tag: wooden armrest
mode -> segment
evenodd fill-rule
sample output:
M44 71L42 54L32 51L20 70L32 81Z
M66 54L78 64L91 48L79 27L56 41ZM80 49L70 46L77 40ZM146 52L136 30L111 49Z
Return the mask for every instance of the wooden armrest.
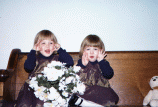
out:
M21 53L21 50L19 49L13 49L11 52L8 63L7 68L8 69L13 69L14 70L17 64L18 58L19 53Z
M13 74L13 69L0 69L0 82L4 82L10 77L11 78Z
M5 76L6 74L6 79L3 80L5 81L4 84L3 99L7 101L14 101L15 99L15 94L16 86L15 88L16 84L16 72L15 70L17 66L18 61L18 57L21 52L21 50L19 49L13 49L11 52L8 62L7 68L6 71L8 71L4 73L6 73ZM9 74L9 78L8 76Z

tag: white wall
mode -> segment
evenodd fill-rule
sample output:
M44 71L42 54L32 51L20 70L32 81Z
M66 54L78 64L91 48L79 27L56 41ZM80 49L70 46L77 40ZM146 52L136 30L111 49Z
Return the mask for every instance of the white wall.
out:
M64 48L69 52L75 52L79 51L80 45L85 36L89 34L96 34L101 37L101 38L105 44L107 51L125 51L154 50L158 51L158 42L157 44L158 36L158 0L0 0L0 69L5 69L7 66L7 64L11 50L15 48L20 48L24 52L29 52L33 46L33 41L35 36L40 30L47 29L51 30L57 37L60 44Z

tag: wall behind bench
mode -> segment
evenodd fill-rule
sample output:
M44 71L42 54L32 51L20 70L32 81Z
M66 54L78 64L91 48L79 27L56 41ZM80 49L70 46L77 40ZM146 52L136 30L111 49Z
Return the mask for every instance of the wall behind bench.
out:
M107 51L128 51L132 50L136 51L143 50L158 50L158 14L158 0L38 0L38 2L34 0L1 0L0 3L0 65L0 69L6 69L9 56L11 49L18 48L22 50L22 52L28 52L32 49L33 45L33 41L35 36L40 30L47 29L51 30L57 37L59 42L63 48L70 52L78 52L82 41L88 34L96 34L101 37L105 45Z

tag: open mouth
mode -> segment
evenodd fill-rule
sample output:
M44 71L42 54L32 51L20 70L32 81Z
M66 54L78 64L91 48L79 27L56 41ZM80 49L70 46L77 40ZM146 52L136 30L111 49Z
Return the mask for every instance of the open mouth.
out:
M50 49L48 49L44 51L47 53L50 53Z
M90 56L91 59L95 57L94 56Z

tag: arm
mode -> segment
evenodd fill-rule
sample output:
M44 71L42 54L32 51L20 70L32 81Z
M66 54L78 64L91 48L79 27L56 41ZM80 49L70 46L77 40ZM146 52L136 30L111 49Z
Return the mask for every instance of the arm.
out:
M111 79L112 78L114 74L113 70L108 61L107 61L103 59L104 60L102 60L98 63L102 72L103 76L107 79Z
M151 89L145 97L143 101L143 105L148 105L149 101L150 102L152 95L152 91Z
M66 63L66 65L67 67L72 66L74 65L73 58L65 51L67 50L64 50L60 47L58 51L57 51L59 54L59 59L58 60L64 63Z
M28 53L27 58L24 64L24 68L26 72L31 73L34 69L34 68L36 65L36 59L35 54L36 56L36 51L35 50L31 50L29 54Z
M99 52L97 60L103 75L106 79L111 79L112 78L114 74L113 70L110 65L109 62L104 59L107 55L105 51L101 50L99 50Z
M77 65L75 66L81 66L79 67L84 68L87 67L82 64L82 60L80 59L79 58Z

